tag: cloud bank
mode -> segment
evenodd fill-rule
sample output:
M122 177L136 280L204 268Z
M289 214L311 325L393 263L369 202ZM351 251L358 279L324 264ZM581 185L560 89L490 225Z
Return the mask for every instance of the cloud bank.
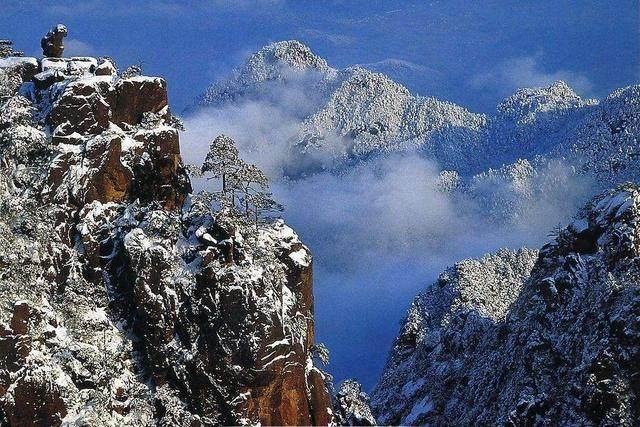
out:
M501 247L540 246L554 227L566 221L588 196L589 183L575 176L570 168L558 161L532 165L525 161L474 177L459 177L454 173L442 173L437 163L414 152L391 154L358 164L341 173L318 172L292 180L284 173L293 163L306 161L291 148L301 120L317 106L318 100L300 82L274 92L262 93L259 100L250 100L229 106L204 110L186 119L187 132L182 136L183 156L188 163L201 164L211 139L223 132L235 139L244 158L259 165L270 177L276 199L285 205L284 217L299 233L315 256L316 323L318 340L326 342L333 353L330 369L338 380L354 375L369 388L375 383L403 315L415 294L431 283L445 267L465 258L478 256Z
M496 92L499 96L504 97L509 95L519 88L528 87L540 87L547 86L558 80L566 81L578 94L584 97L588 97L592 95L594 85L586 76L578 72L566 70L546 71L541 64L542 54L528 56L516 57L505 60L489 71L478 74L470 80L470 85L477 89L489 89Z
M93 46L88 43L82 41L77 39L70 38L65 40L64 44L65 48L64 52L66 56L91 56L95 55L95 50Z

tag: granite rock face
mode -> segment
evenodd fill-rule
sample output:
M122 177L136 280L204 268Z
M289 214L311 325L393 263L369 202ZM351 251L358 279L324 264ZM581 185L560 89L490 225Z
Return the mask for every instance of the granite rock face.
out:
M31 98L32 102L40 105L51 131L53 143L60 148L58 157L53 160L46 191L57 201L68 198L79 206L97 200L103 203L139 199L145 202L157 201L167 208L174 209L180 207L191 188L180 155L177 129L168 125L169 113L165 83L163 79L142 76L129 79L120 79L112 75L97 76L85 75L73 80L64 74L59 74L64 78L45 89L23 89ZM70 194L63 185L65 182L73 187Z
M223 211L213 211L207 194L193 195L181 158L178 130L169 110L164 79L143 76L119 77L110 61L87 58L49 58L38 60L11 57L0 60L1 85L0 112L0 365L0 421L10 425L170 425L271 424L294 425L328 424L334 421L327 375L316 366L311 352L314 343L312 258L309 251L283 221L248 224ZM35 69L25 73L24 68L35 62Z
M394 346L384 373L373 394L372 401L374 412L383 423L444 425L491 424L524 425L635 425L640 414L636 379L640 373L637 357L640 350L636 320L640 301L639 238L640 228L640 187L626 184L594 198L571 224L557 231L554 240L538 251L500 252L477 261L465 261L443 274L438 282L416 298Z

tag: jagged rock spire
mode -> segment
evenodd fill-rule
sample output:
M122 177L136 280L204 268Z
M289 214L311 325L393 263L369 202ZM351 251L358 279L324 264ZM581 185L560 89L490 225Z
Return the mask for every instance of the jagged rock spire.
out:
M63 38L67 36L68 31L65 25L61 24L58 24L50 30L47 33L41 40L41 45L44 57L54 57L58 58L62 57L64 49L63 42Z

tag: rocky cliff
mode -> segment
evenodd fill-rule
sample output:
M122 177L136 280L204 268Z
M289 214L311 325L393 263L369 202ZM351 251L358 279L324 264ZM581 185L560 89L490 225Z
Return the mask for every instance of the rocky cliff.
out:
M434 425L635 425L640 414L640 391L638 387L640 343L637 318L640 299L640 244L640 187L629 183L594 198L570 225L556 231L554 239L538 251L499 252L476 261L465 261L444 273L437 282L416 298L393 348L384 373L372 396L373 411L382 423Z
M192 195L189 179L181 160L177 121L169 111L165 79L117 72L111 60L101 58L35 58L9 57L0 59L0 320L0 420L10 425L111 425L328 424L333 418L325 374L314 363L312 260L310 252L281 220L251 226L213 208L207 195Z

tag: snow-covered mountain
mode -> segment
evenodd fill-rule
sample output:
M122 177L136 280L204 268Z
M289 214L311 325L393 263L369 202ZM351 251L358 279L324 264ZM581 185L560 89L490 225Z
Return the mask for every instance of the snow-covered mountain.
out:
M212 85L196 102L196 107L219 108L252 100L271 100L276 104L283 99L273 100L274 93L282 93L294 87L308 98L304 109L298 108L295 129L288 136L289 149L295 153L286 166L294 174L307 174L318 169L333 169L380 153L417 149L422 155L436 160L442 169L457 171L461 176L468 177L524 159L532 161L537 157L568 160L580 173L593 174L610 184L624 181L638 173L638 146L636 138L639 130L640 87L634 86L618 90L602 101L581 98L563 82L559 81L547 87L520 90L500 103L495 114L489 115L473 113L460 106L433 98L413 95L404 87L384 75L357 66L339 70L333 68L298 41L284 41L268 45L253 55L226 80Z
M0 357L0 423L15 425L63 425L374 424L374 415L385 423L440 424L553 422L560 415L573 424L631 424L636 418L637 300L640 190L630 183L595 198L568 227L558 231L554 241L540 250L501 251L478 260L458 263L415 300L371 401L356 381L346 381L332 398L330 376L318 367L327 351L315 343L312 256L295 232L281 220L251 223L213 207L207 194L194 195L182 158L177 119L169 111L165 79L140 75L133 69L120 74L108 58L25 58L5 49L0 60ZM331 179L399 153L414 152L437 163L435 186L430 172L423 175L425 196L405 210L442 224L432 230L438 244L450 237L465 239L464 226L477 220L476 229L549 214L544 207L573 202L567 190L584 197L626 180L639 179L640 86L620 89L601 101L581 99L562 81L545 88L523 89L501 102L494 115L477 114L448 102L417 96L384 75L359 67L336 70L297 41L273 43L255 54L227 80L210 86L190 112L197 114L254 104L270 106L268 126L279 127L284 140L246 141L264 158L273 150L287 184L323 173ZM408 221L392 231L398 240L386 239L385 224L354 216L369 236L380 234L389 253L414 236L429 238ZM383 212L395 191L414 175L385 181L371 204L362 192L340 198L343 204L360 197ZM346 247L364 260L369 248L338 229L325 233L337 249ZM356 182L360 188L373 184L386 165ZM300 193L303 204L322 184ZM528 200L551 200L533 211ZM422 163L399 163L416 173ZM331 218L343 219L338 209L329 209ZM363 212L348 205L346 211L353 216ZM473 205L458 218L457 207Z
M602 100L583 99L561 80L546 87L521 89L498 104L494 114L477 114L449 102L415 95L383 74L359 67L336 70L297 41L273 43L251 57L228 81L213 85L199 101L201 110L223 110L256 102L289 111L289 91L296 101L285 133L287 156L281 156L283 175L304 183L320 172L349 178L370 167L375 178L381 159L396 153L416 153L435 162L440 172L437 188L451 204L463 209L470 203L476 211L461 213L463 227L472 225L468 238L483 227L516 235L522 223L536 228L540 219L545 226L536 232L541 235L576 212L576 205L606 191L587 204L573 224L558 231L556 240L540 250L502 250L482 258L458 263L415 299L395 344L382 377L372 395L373 413L381 423L453 425L510 423L514 425L551 424L560 419L570 424L631 424L638 418L634 377L638 372L632 361L639 345L632 330L621 325L633 325L638 279L635 265L637 258L638 187L628 185L606 192L627 181L640 181L640 85L618 89ZM374 204L418 175L414 172L380 187L381 195L371 198ZM277 141L267 139L249 145L257 153L282 152ZM437 242L453 246L461 234L445 231ZM424 209L437 209L442 200L431 196ZM354 188L376 184L375 179L355 181ZM399 246L384 246L383 250L403 249ZM382 222L378 216L362 221ZM411 207L414 200L399 199ZM363 194L353 190L354 199Z
M226 80L212 85L197 102L204 119L194 124L196 128L207 128L207 110L224 130L225 123L236 121L235 126L253 130L239 133L238 138L259 165L265 158L274 178L297 179L328 171L340 177L375 166L377 160L401 153L415 154L434 163L441 173L439 186L451 201L479 221L525 229L529 236L542 236L554 225L566 220L578 206L597 193L626 181L640 178L640 85L619 89L601 101L581 98L561 80L547 87L521 89L501 102L493 115L473 113L460 106L433 98L417 96L386 76L360 67L335 70L299 41L285 41L268 45L253 55Z
M294 86L306 95L307 106L305 114L298 117L300 122L297 131L290 136L291 149L307 157L329 157L323 167L339 166L343 161L369 155L376 152L400 149L409 146L423 146L428 138L440 139L438 133L443 132L462 144L474 145L479 138L476 134L481 131L486 122L486 116L471 113L459 106L434 99L413 96L407 89L384 75L358 67L337 70L328 66L325 60L313 54L308 47L297 41L285 41L270 44L248 58L244 65L236 69L228 80L214 84L196 101L199 107L216 107L245 101L270 99L274 93L285 92Z
M380 423L410 425L504 425L633 425L639 420L637 379L640 371L637 361L640 350L640 333L638 322L640 298L640 244L640 186L627 184L593 198L573 222L556 232L555 238L539 250L501 251L478 260L463 261L443 273L438 280L415 299L393 348L384 373L372 396L373 409Z
M234 70L231 77L225 81L215 83L207 89L197 100L194 107L201 106L218 106L228 102L236 102L246 98L254 98L267 95L270 89L269 84L278 83L286 85L288 81L307 73L314 74L320 79L337 79L337 71L329 67L325 60L313 54L308 47L297 41L285 41L271 44L250 56L244 65Z

